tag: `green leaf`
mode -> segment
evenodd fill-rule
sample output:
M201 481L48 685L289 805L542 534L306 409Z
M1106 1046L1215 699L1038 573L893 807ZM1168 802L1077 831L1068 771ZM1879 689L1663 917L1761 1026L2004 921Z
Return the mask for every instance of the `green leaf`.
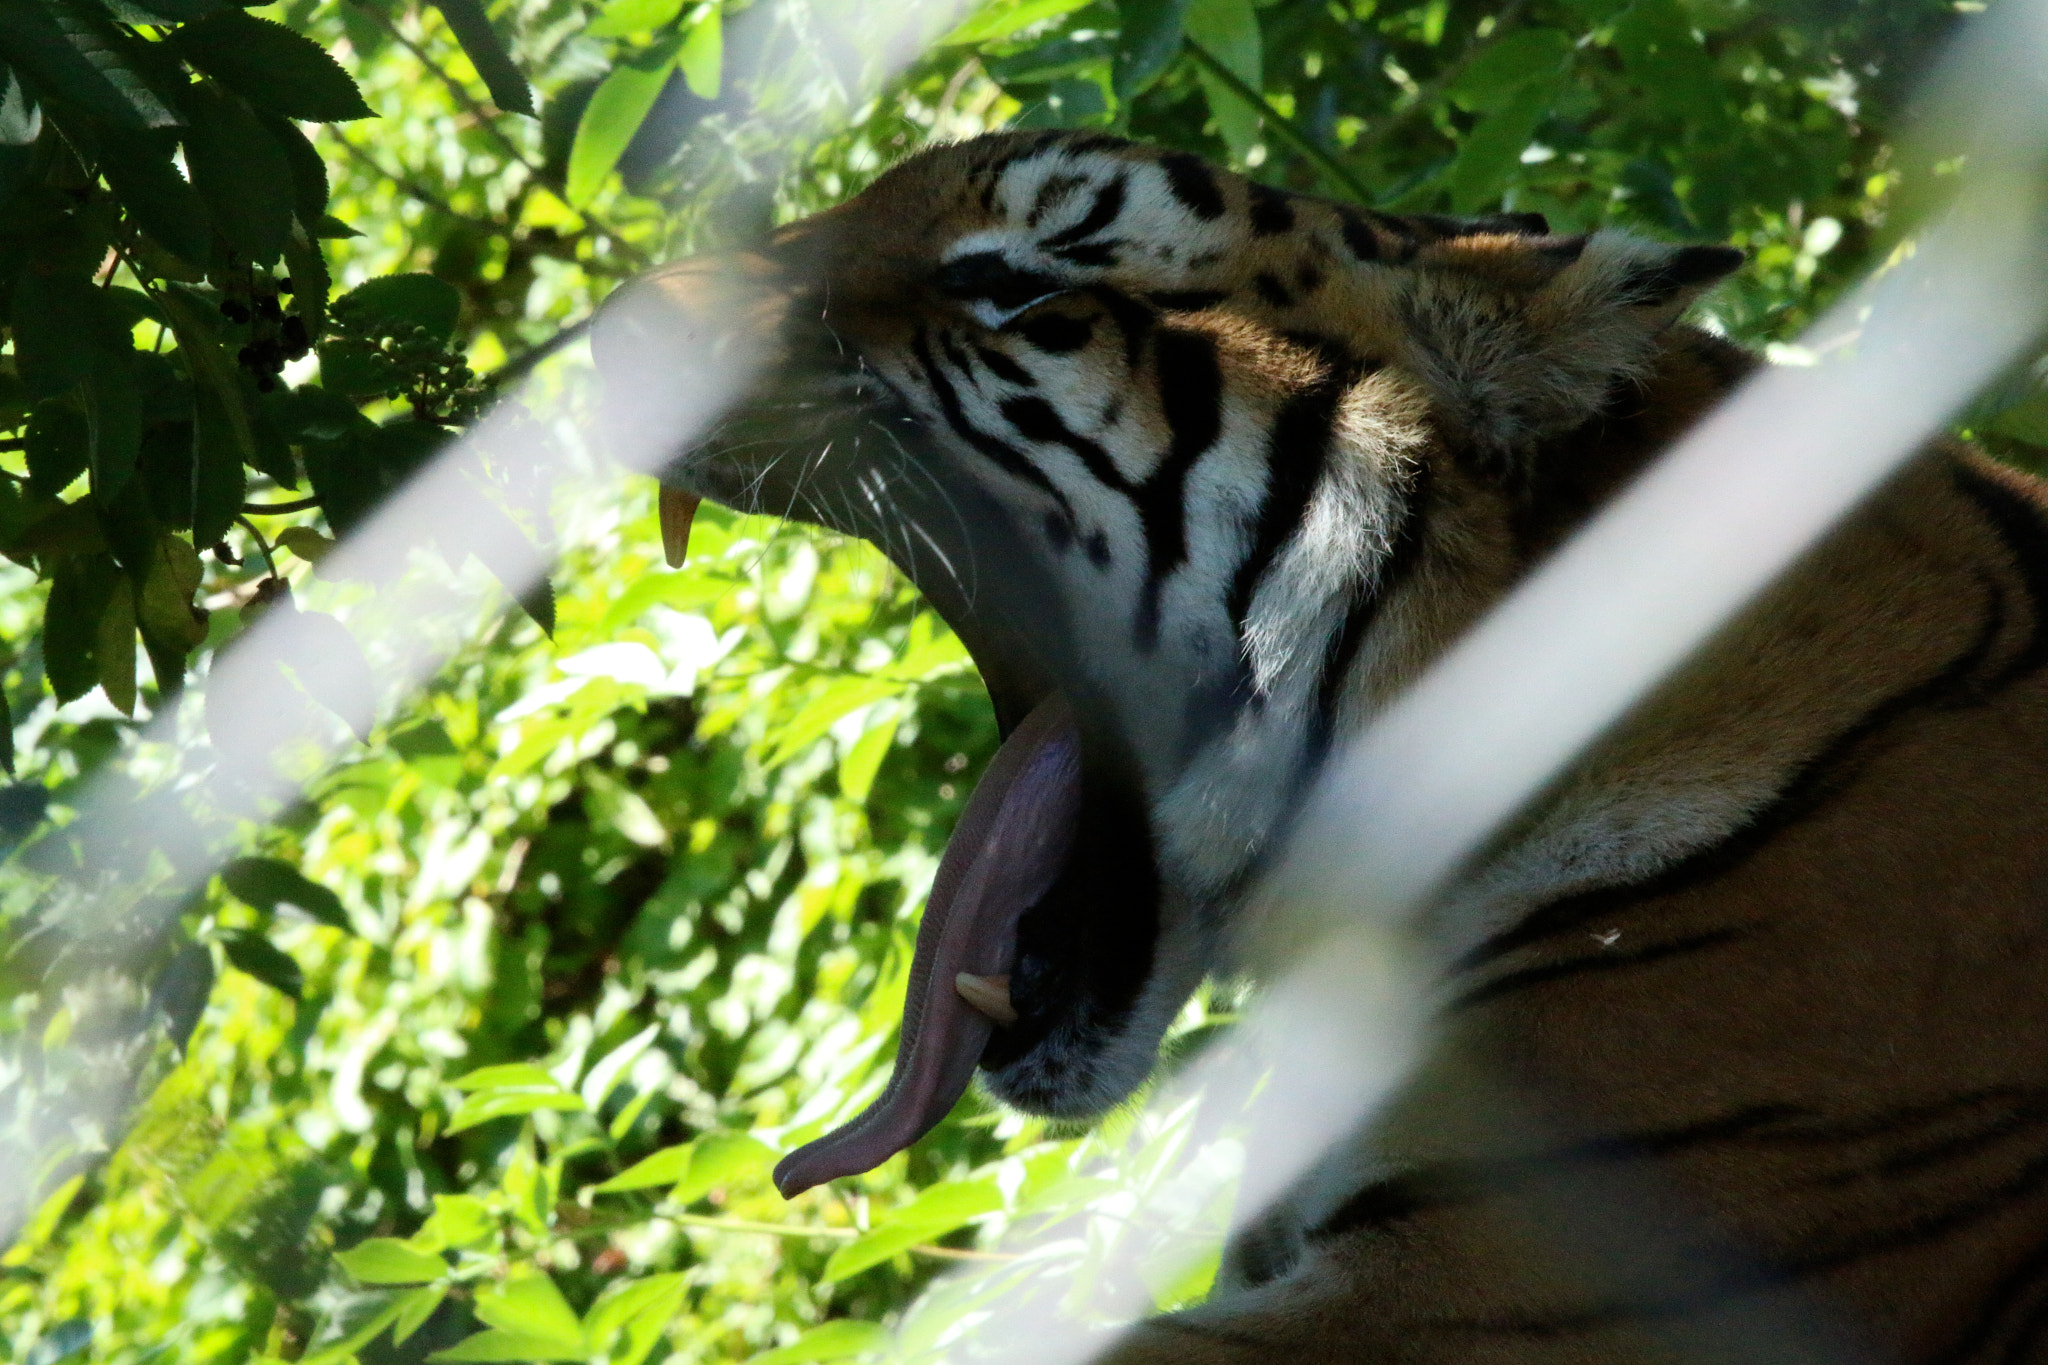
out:
M136 629L132 586L125 580L116 586L99 623L95 649L102 691L111 703L124 714L133 716L136 699Z
M251 263L266 267L277 261L292 226L295 192L291 163L283 149L255 114L240 102L203 85L190 87L185 102L190 122L183 139L191 180L206 204L213 225L229 246Z
M1557 86L1546 81L1527 84L1509 103L1482 118L1464 140L1457 157L1445 175L1455 212L1470 213L1496 204L1519 165L1521 155L1557 96Z
M1651 105L1690 128L1716 132L1732 121L1712 60L1695 35L1688 15L1672 0L1638 0L1624 11L1614 26L1613 44L1626 70Z
M32 410L25 436L25 456L30 477L30 491L37 497L51 500L59 496L88 466L90 436L85 417L75 402L66 396L42 399Z
M272 913L281 905L290 905L325 925L352 932L352 924L339 897L330 889L311 880L291 864L275 858L239 857L223 866L219 875L229 892L256 909Z
M129 359L133 351L107 356L80 385L88 428L89 469L95 497L109 502L119 494L136 469L142 430L141 396Z
M324 163L305 133L291 120L280 116L258 112L258 120L282 150L291 170L295 212L301 225L309 230L317 226L325 216L330 194L330 187ZM289 265L289 241L286 247Z
M690 91L701 99L710 100L717 98L721 89L723 24L721 4L710 4L700 12L677 54L676 63Z
M1070 13L1085 6L1090 0L998 0L985 6L937 41L941 46L975 46L995 42L1023 29ZM1130 10L1127 4L1124 9L1128 26Z
M569 1350L580 1350L583 1342L582 1328L578 1318L550 1276L533 1274L508 1280L477 1295L474 1311L479 1319L491 1327L552 1343Z
M47 681L60 704L83 696L100 682L97 652L100 624L116 589L123 585L123 576L110 554L100 553L65 558L54 570L44 616L44 662Z
M1128 101L1140 93L1166 70L1180 50L1191 0L1121 0L1122 28L1113 65L1113 82L1118 99Z
M712 1133L700 1137L692 1144L693 1152L688 1175L670 1194L680 1204L693 1203L716 1187L729 1184L767 1171L777 1159L778 1152L749 1135L736 1133Z
M792 1344L751 1357L745 1365L805 1365L809 1362L834 1361L888 1349L891 1341L890 1333L879 1324L848 1319L839 1319L822 1324L807 1331Z
M659 1035L663 1026L659 1022L649 1025L613 1049L591 1065L578 1090L587 1107L593 1112L598 1111L625 1075L626 1071L646 1050Z
M179 28L168 41L186 61L249 100L253 106L284 117L323 122L345 121L374 116L350 76L319 44L281 24L230 7Z
M563 1111L581 1111L584 1106L577 1096L565 1092L513 1091L498 1090L485 1092L466 1098L453 1114L445 1131L452 1134L501 1118L521 1116L544 1110Z
M98 167L122 205L144 232L188 265L204 265L211 252L211 227L203 199L177 168L173 158L176 140L160 133L153 136L112 136L100 138L97 153Z
M336 1255L335 1259L358 1281L365 1284L416 1284L441 1280L448 1274L449 1266L442 1257L417 1250L405 1241L393 1238L372 1238Z
M881 764L889 751L897 730L899 718L892 710L890 714L870 725L842 757L838 766L838 778L842 796L857 804L865 803Z
M300 318L309 341L318 343L326 328L331 279L319 242L303 222L294 226L284 246L284 259L293 289L291 310Z
M695 1143L685 1143L657 1151L616 1176L594 1187L596 1193L614 1193L674 1185L688 1176Z
M1990 422L1990 430L2035 445L2048 446L2048 392L2037 392L2001 412Z
M1485 46L1450 86L1448 93L1460 106L1475 112L1488 112L1505 106L1522 87L1535 80L1554 81L1575 49L1570 36L1556 29L1530 29L1511 32Z
M68 103L85 113L119 126L135 128L172 126L178 121L124 58L122 36L63 0L43 0L42 4L0 2L0 55L45 95Z
M432 1284L410 1290L400 1296L400 1310L392 1326L392 1341L394 1346L401 1345L416 1332L442 1303L449 1288L444 1284Z
M992 1177L968 1181L945 1182L929 1188L866 1235L839 1248L828 1261L821 1275L822 1282L833 1283L887 1260L915 1246L952 1231L979 1216L1002 1208L1002 1197Z
M511 1088L536 1088L563 1092L561 1084L546 1070L528 1063L510 1063L493 1065L471 1071L449 1082L453 1088L467 1092Z
M586 1344L595 1351L610 1350L610 1365L640 1365L683 1305L690 1277L682 1273L667 1273L609 1285L585 1315L583 1329ZM615 1347L611 1340L623 1328L626 1340Z
M536 112L530 87L515 63L504 41L490 23L480 0L435 0L436 5L485 84L498 109L533 117Z
M304 984L302 971L296 961L273 944L258 931L244 929L228 929L220 931L219 937L229 962L240 970L295 1000L301 999Z
M377 708L378 690L377 680L358 642L339 619L327 613L300 611L287 607L293 614L283 645L284 659L307 694L343 720L357 737L367 744Z
M501 1362L582 1361L587 1357L580 1344L573 1345L500 1329L487 1329L456 1345L427 1356L429 1362Z
M816 695L787 722L770 730L764 740L771 749L764 766L772 769L782 765L817 741L840 719L873 702L903 692L906 684L888 679L856 676L836 679Z
M425 328L434 339L444 343L452 337L460 315L461 294L454 286L428 273L407 273L379 277L366 282L334 301L335 311L354 310L373 333L386 334L416 326Z
M195 548L181 536L165 533L159 538L145 570L137 601L138 624L161 693L168 698L182 683L186 656L207 638L208 615L192 603L204 574Z
M646 66L622 64L608 74L592 96L577 127L569 158L565 197L571 205L581 206L593 199L658 98L673 65L673 58Z
M201 318L208 309L203 300L175 285L165 288L158 297L194 381L192 526L194 545L209 546L219 542L239 512L247 490L244 466L258 460L255 438L242 389L216 340Z
M471 1092L453 1114L446 1132L457 1132L500 1117L525 1115L541 1110L580 1111L585 1107L581 1098L566 1090L551 1074L531 1064L505 1064L476 1070L452 1082L455 1088Z
M1251 0L1190 0L1184 20L1188 40L1200 45L1210 56L1253 90L1263 89L1263 48L1258 18ZM1211 112L1234 159L1242 161L1257 142L1266 110L1246 101L1206 69L1199 73Z
M460 1249L479 1247L489 1242L498 1228L498 1219L480 1199L469 1195L436 1194L433 1198L435 1211L411 1241L422 1249L451 1247Z
M17 370L32 400L63 392L91 375L104 364L120 364L133 349L129 326L104 291L80 276L28 270L15 285L12 316Z
M597 19L582 30L589 37L626 37L663 28L680 14L684 0L609 0Z

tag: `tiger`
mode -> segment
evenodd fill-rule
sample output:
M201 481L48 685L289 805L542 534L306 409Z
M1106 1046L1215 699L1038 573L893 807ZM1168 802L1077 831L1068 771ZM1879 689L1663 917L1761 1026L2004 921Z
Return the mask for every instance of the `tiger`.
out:
M1762 362L1683 315L1745 258L1727 245L1662 243L1615 228L1561 235L1539 214L1401 215L1272 187L1176 152L1090 131L1000 132L916 152L847 201L742 247L658 266L607 301L592 335L597 370L616 395L674 383L710 356L744 356L754 377L711 427L666 449L664 506L681 515L700 497L864 537L900 566L971 651L1004 737L946 849L923 917L893 1081L872 1108L777 1168L785 1194L871 1168L931 1129L973 1081L1018 1110L1072 1120L1102 1113L1146 1082L1170 1025L1201 981L1244 970L1252 892L1326 758ZM2048 508L2043 485L1946 436L1934 440L1587 752L1469 866L1425 921L1438 1014L1423 1060L1381 1113L1237 1238L1206 1301L1141 1323L1100 1357L1117 1365L1233 1365L1304 1360L1382 1365L1588 1365L1673 1360L2048 1361Z

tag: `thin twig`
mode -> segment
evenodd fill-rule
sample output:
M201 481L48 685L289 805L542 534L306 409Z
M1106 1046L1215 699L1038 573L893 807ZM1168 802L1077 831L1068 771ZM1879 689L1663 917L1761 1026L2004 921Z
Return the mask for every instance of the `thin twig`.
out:
M496 125L492 114L478 102L463 83L457 80L428 54L422 45L408 35L378 6L359 2L356 9L381 27L447 88L458 103L501 148L507 157L524 167L531 175L539 176L539 170L511 142Z
M247 516L239 515L235 519L253 538L266 564L271 579L280 579L270 544Z
M496 389L519 379L553 354L583 337L590 329L591 319L585 318L563 328L546 340L511 358L479 381L488 388Z
M244 502L242 512L249 515L279 515L310 510L321 506L321 499L316 495L284 502L272 503Z
M445 198L407 173L391 171L336 129L330 127L329 132L349 158L366 171L390 182L428 207L455 219L492 233L511 233L514 229L512 224L479 218L456 209Z
M1372 193L1309 134L1277 109L1268 98L1240 78L1204 47L1190 37L1186 41L1186 48L1201 68L1239 98L1261 112L1269 130L1317 167L1326 178L1342 188L1359 204L1369 206L1375 201Z

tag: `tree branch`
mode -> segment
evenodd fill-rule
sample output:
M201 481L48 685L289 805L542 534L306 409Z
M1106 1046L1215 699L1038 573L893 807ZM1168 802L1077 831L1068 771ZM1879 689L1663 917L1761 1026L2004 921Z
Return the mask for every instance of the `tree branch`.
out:
M1375 200L1373 194L1307 132L1282 113L1260 92L1254 89L1191 37L1185 40L1187 50L1202 70L1262 114L1268 130L1315 166L1327 180L1340 187L1362 206L1371 206Z

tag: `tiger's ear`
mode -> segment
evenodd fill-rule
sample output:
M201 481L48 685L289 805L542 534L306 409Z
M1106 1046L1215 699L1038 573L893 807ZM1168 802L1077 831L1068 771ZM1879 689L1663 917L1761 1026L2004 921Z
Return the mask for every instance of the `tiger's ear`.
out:
M1405 362L1430 391L1438 417L1453 440L1495 460L1576 426L1602 409L1622 386L1641 380L1654 365L1662 335L1701 292L1744 262L1743 253L1724 246L1674 246L1603 230L1587 238L1492 238L1458 250L1441 249L1432 262L1402 279L1400 308L1410 344Z
M1664 326L1674 321L1697 296L1744 264L1747 256L1737 248L1721 245L1690 245L1673 248L1659 244L1649 244L1648 258L1632 264L1616 285L1616 300L1624 306L1649 309Z

